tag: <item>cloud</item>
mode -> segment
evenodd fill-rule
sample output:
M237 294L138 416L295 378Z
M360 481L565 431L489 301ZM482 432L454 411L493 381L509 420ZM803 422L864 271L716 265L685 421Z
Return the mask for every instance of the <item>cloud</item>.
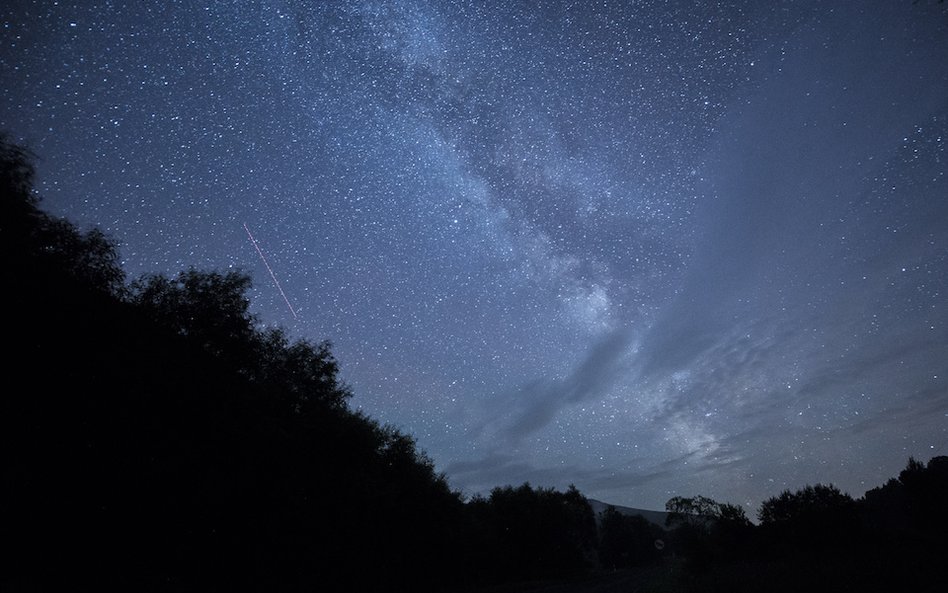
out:
M482 421L476 431L489 447L515 447L528 437L544 429L565 409L586 402L603 398L628 368L627 358L633 343L633 333L627 326L609 332L593 343L579 363L565 377L553 379L542 378L524 384L512 392L489 401L482 411Z
M632 333L624 328L608 334L592 346L580 364L566 377L562 379L536 381L521 388L515 396L517 409L510 424L502 431L503 437L515 443L546 427L563 408L583 402L601 398L614 383L624 367L624 357L632 341Z

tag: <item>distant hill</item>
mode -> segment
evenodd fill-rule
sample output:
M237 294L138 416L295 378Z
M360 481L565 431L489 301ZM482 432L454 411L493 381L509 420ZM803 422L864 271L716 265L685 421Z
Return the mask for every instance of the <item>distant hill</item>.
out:
M613 505L594 499L587 499L598 520L601 513L611 506L624 515L633 516L638 514L650 522L664 528L666 519L669 513L662 511L647 510L617 505Z

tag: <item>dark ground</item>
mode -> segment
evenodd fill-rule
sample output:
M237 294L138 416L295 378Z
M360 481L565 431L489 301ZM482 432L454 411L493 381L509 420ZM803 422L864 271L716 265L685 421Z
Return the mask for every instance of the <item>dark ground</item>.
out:
M680 564L669 562L662 566L625 569L568 582L558 581L544 581L513 583L488 588L468 590L460 590L455 593L672 593L684 590Z

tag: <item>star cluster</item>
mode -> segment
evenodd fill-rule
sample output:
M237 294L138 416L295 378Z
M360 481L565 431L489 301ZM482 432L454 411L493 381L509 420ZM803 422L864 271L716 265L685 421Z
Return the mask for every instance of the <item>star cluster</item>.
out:
M455 486L471 493L514 481L562 487L573 482L586 494L620 504L659 509L670 496L704 494L753 506L784 488L831 481L857 495L902 468L907 457L948 453L948 184L945 139L948 134L948 13L941 4L877 1L837 7L814 1L623 2L340 1L336 2L16 2L0 7L0 125L39 153L39 188L47 208L84 226L97 225L118 240L128 274L188 268L242 268L254 274L253 305L263 323L285 325L294 336L332 340L357 406L414 434ZM243 224L251 228L297 314L295 320L248 239Z

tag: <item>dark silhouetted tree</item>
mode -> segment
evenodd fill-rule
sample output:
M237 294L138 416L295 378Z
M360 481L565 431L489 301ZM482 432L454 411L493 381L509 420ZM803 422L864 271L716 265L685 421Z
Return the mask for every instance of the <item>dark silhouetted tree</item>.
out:
M764 539L768 548L777 550L784 555L818 555L833 550L838 552L851 546L858 536L859 526L856 502L833 485L816 484L807 486L794 492L788 490L763 502L758 514Z
M685 525L702 529L710 527L710 522L719 515L719 504L713 499L699 495L691 498L676 496L666 502L665 509L669 513L666 519L666 526L673 528Z
M102 232L96 229L83 234L67 221L49 216L39 208L39 200L32 188L34 173L31 152L10 142L5 135L0 137L0 248L5 272L11 278L19 281L22 288L41 288L48 291L93 291L119 296L124 288L124 273L120 265L116 247Z
M594 514L585 497L572 486L565 492L539 488L535 489L526 483L518 487L495 488L488 499L476 498L468 504L475 528L474 532L479 539L476 551L478 570L486 574L486 580L493 581L574 577L588 573L594 566L597 533Z
M299 340L291 344L281 329L271 329L259 333L257 337L257 366L254 370L253 379L270 386L289 404L289 409L298 414L305 414L315 406L343 407L352 394L349 388L338 379L339 366L331 350L331 344L327 341L315 343L307 340Z
M728 503L719 503L713 499L699 495L692 498L682 497L675 497L666 502L666 509L669 513L665 524L672 530L671 541L676 550L687 557L691 568L701 571L706 569L711 562L726 562L741 559L746 555L750 544L753 528L742 507Z
M216 357L240 355L247 359L251 354L256 322L249 310L249 301L245 294L251 285L251 278L234 270L223 274L216 272L204 272L192 269L171 278L156 274L143 276L132 285L131 300L155 321L201 347Z
M890 479L885 485L867 491L864 501L866 519L873 528L886 532L891 537L903 537L923 538L932 543L936 540L940 540L948 528L948 507L943 503L948 497L948 457L940 456L931 459L927 465L911 457L897 478Z
M661 539L664 535L663 531L640 515L624 515L611 506L601 513L599 527L599 553L602 566L608 569L615 569L652 564L659 560L661 554L655 545L656 540Z
M850 512L855 501L848 495L843 493L833 485L816 484L815 486L808 485L801 489L793 492L786 490L778 496L765 500L760 509L758 518L762 524L781 523L791 523L797 521L826 520L841 513Z

